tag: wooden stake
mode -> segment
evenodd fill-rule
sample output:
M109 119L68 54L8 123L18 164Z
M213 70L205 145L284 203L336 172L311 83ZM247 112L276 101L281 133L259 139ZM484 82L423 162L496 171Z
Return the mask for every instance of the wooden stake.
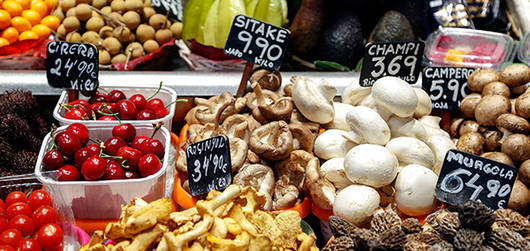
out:
M237 91L236 96L239 97L243 96L249 78L253 67L253 63L247 62L245 66L240 84Z
M450 111L444 110L442 110L441 113L441 119L442 117L441 124L441 128L447 132L451 131L450 130L451 119L451 115Z
M79 92L76 90L69 89L67 90L68 98L68 102L74 101L79 99Z

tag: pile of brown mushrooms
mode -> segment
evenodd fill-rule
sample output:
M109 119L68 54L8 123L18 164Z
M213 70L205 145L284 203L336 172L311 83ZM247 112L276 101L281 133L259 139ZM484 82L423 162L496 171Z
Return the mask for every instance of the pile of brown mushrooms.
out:
M481 69L474 72L469 76L468 87L473 93L464 98L460 106L462 117L453 119L450 129L450 134L456 141L457 149L507 164L519 167L518 178L514 184L508 207L518 211L525 215L529 213L530 207L530 122L530 90L527 85L530 81L530 68L522 64L512 64L500 72L490 69Z
M206 99L202 98L194 98L196 106L187 113L185 120L189 124L186 141L181 142L182 149L191 144L218 135L226 135L229 139L234 184L253 187L267 196L267 201L264 209L273 210L289 208L301 202L304 197L310 194L316 197L324 193L324 186L319 186L320 161L313 154L313 145L320 128L320 123L328 123L333 119L334 113L332 100L336 94L336 89L323 81L316 83L308 79L296 77L292 79L293 84L287 85L281 93L281 77L278 72L270 72L264 69L254 72L250 80L253 91L248 93L243 97L234 97L231 93L226 93ZM187 182L187 171L185 153L181 152L177 160L177 171L185 181L183 187L189 190Z

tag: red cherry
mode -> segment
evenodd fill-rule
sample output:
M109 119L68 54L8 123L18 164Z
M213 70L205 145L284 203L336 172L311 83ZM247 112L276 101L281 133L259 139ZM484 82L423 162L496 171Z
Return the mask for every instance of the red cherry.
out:
M132 96L128 99L135 105L138 110L142 110L147 102L144 96L140 94L136 94Z
M95 94L97 95L91 97L88 101L91 105L92 104L96 102L108 102L108 95L104 93L99 92Z
M57 180L60 181L78 181L82 179L78 170L75 166L71 165L65 165L58 169L59 172Z
M131 171L124 171L125 180L126 179L135 179L141 177L138 174L138 173Z
M145 136L138 136L132 141L130 146L141 151L142 147L142 146L146 141L150 139L149 137Z
M80 149L74 154L74 164L77 168L81 168L82 164L89 158L93 156L98 156L99 154L99 153L95 155L90 155L89 150L85 147L84 147Z
M118 137L111 137L105 141L104 146L103 152L109 155L116 156L117 153L120 148L127 145L127 144L122 138Z
M152 120L157 119L157 116L155 112L151 110L145 109L143 109L138 112L136 116L136 120Z
M155 111L156 117L158 118L162 118L168 115L169 113L169 111L164 107L163 109L159 109Z
M126 96L122 91L118 90L112 90L108 95L110 103L111 102L118 102L118 101L126 99Z
M144 109L148 109L156 112L158 110L165 109L165 106L162 100L158 98L154 98L148 101L147 102L144 108Z
M98 119L98 120L105 121L114 121L117 119L113 116L103 116Z
M81 172L85 180L91 181L94 180L98 180L102 178L105 174L106 170L106 162L102 157L96 156L94 156L89 158L83 163L81 168Z
M42 161L44 170L55 170L60 167L64 165L65 161L61 153L57 150L51 150L45 153Z
M79 123L75 123L70 125L69 125L66 130L66 131L70 132L74 134L78 137L81 144L82 145L88 144L87 143L89 139L89 135L88 128L83 124Z
M125 175L122 166L117 162L113 160L112 160L107 163L105 177L104 175L104 179L108 180L119 179L124 179L125 177Z
M70 132L66 131L57 134L55 138L55 143L61 153L67 156L73 156L77 150L81 148L81 144L79 138L74 134Z
M138 111L134 104L131 101L127 100L121 100L117 103L119 111L119 115L120 119L125 120L130 120L135 118Z
M77 100L69 103L67 104L71 107L68 108L77 108L82 110L90 114L91 110L90 108L90 104L86 101L82 100Z
M89 156L99 156L99 155L101 151L101 149L99 145L95 144L90 144L85 147L88 151L89 152Z
M66 112L64 117L67 119L78 120L88 120L89 118L87 112L81 109L75 108L73 108Z
M126 165L133 169L134 170L136 170L138 166L138 162L142 155L141 151L138 150L127 146L124 146L119 149L116 155L117 156L122 157L122 164ZM124 163L123 160L127 160Z
M19 242L17 251L41 251L42 249L39 242L37 240L28 238L26 239L24 239Z
M112 135L116 137L119 137L123 139L127 142L129 142L133 140L136 136L136 131L135 127L132 124L128 123L124 123L126 124L121 124L114 127L112 131Z
M142 144L141 143L140 150L145 154L152 153L156 155L161 159L163 158L165 149L164 150L164 146L159 140L151 139L150 138Z
M79 105L77 104L82 105L88 107L90 107L90 103L89 105L88 101L84 100L77 100L69 102L69 105L75 106L73 105Z
M111 111L112 113L116 113L119 112L119 108L117 104L118 103L107 103L105 104L107 109ZM105 110L107 113L109 112Z
M140 158L138 165L139 172L142 177L146 177L150 175L154 174L159 171L162 167L162 165L158 157L154 154L146 154Z

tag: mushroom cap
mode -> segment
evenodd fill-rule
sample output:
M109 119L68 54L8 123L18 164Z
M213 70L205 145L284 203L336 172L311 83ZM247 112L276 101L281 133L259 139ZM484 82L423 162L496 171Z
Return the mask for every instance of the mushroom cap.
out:
M463 117L466 118L470 119L474 118L475 112L476 107L482 98L481 94L476 93L472 93L464 98L461 103L460 106L460 110L462 114Z
M264 207L269 210L272 208L272 197L274 189L275 183L274 175L273 170L269 167L265 165L259 164L251 164L242 166L239 171L233 178L233 183L242 186L251 186L262 193L266 195L267 201Z
M397 175L398 160L392 152L383 146L371 144L362 144L351 149L346 155L344 161L344 168L346 176L354 183L372 186L377 188L391 183Z
M345 173L344 164L344 158L332 158L323 163L320 167L320 176L334 184L335 187L340 190L352 184L351 180L349 180Z
M344 157L350 149L354 147L357 144L351 140L347 132L342 130L336 129L327 130L318 136L315 140L313 151L320 158L326 160L333 158L337 158Z
M515 87L523 85L529 82L530 82L530 69L527 65L521 64L513 64L509 66L508 66L501 71L500 76L500 80L506 84L511 87Z
M419 118L423 116L428 115L432 112L432 101L429 95L423 89L419 88L412 88L415 92L418 99L418 103L416 108L414 112L414 117Z
M333 104L335 113L332 121L324 126L327 129L338 129L348 131L351 129L348 123L347 124L346 116L348 112L354 109L354 106L347 104L335 102Z
M400 117L408 117L413 115L418 104L418 98L414 89L406 82L396 77L384 77L377 80L372 87L372 95L377 104L381 106Z
M530 119L530 92L525 92L525 93L517 98L515 102L515 110L516 114L524 118L529 119Z
M480 124L484 126L494 126L497 118L501 115L505 113L509 113L511 106L509 99L503 96L497 95L487 96L483 97L477 105L474 112L476 121Z
M468 80L468 88L473 91L477 92L481 92L485 85L487 85L487 84L495 81L499 81L500 77L499 73L493 69L485 68L484 69L480 69L475 71L469 75Z
M516 163L521 163L525 161L530 158L530 139L528 136L521 134L512 134L504 139L502 144L501 151L511 157L512 160Z
M396 156L400 164L408 165L409 164L416 164L424 166L432 169L434 162L434 155L432 151L427 144L415 138L409 137L398 137L394 138L387 143L385 147Z
M229 138L230 150L230 156L232 167L232 171L236 173L239 169L244 163L245 162L248 149L248 147L247 143L243 140L239 138L231 137L233 138Z
M484 137L485 137L484 150L487 151L496 151L501 146L501 142L503 135L504 134L497 130L491 130L483 133Z
M293 136L293 150L300 149L301 149L305 150L309 152L313 152L314 142L316 138L316 134L313 134L310 129L306 126L300 123L292 123L288 125L290 130Z
M427 133L422 123L417 120L413 118L403 118L395 116L391 116L388 121L388 125L391 131L391 135L393 138L402 136L413 137L420 139L426 138Z
M530 160L526 160L520 165L518 173L520 180L526 185L530 187Z
M364 97L368 96L371 92L371 87L363 87L359 85L359 83L354 81L354 82L345 88L341 97L342 104L343 103L353 105L357 105Z
M309 78L294 77L290 80L295 83L292 92L292 96L297 109L309 120L323 124L331 122L334 118L333 99L337 92L336 88L327 83L326 81L322 80L316 83Z
M500 152L486 152L479 156L485 158L499 162L509 165L514 165L513 161L511 159L507 154Z
M276 91L281 87L282 81L281 75L279 71L272 71L265 69L259 69L255 71L254 71L250 77L250 82L252 83L257 82L260 84L261 88L273 91Z
M313 183L309 187L309 191L311 198L312 202L318 207L322 209L329 210L333 210L333 204L335 200L336 196L336 188L332 183L325 179L320 179Z
M463 135L470 132L478 132L479 130L480 125L475 121L473 120L466 120L464 121L463 121L459 128L458 135Z
M293 137L288 125L283 121L274 121L259 127L252 132L249 142L249 149L256 153L262 158L268 160L281 160L288 157L292 149L293 141Z
M477 155L480 155L483 151L483 147L485 140L483 135L477 132L470 132L460 137L456 145L457 149L466 152Z
M528 134L530 131L530 123L525 119L521 117L514 114L508 113L506 113L501 115L497 118L496 123L497 128L501 130L501 128L506 130L512 133L517 133Z
M427 115L425 116L424 116L418 120L424 127L426 132L426 137L437 135L441 136L450 137L449 133L440 128L439 124L441 120L441 118L436 116Z
M527 215L529 210L530 210L530 189L526 186L519 180L515 180L514 185L512 187L512 192L510 196L510 198L508 202L508 208L512 209L519 212L523 215Z
M433 153L434 157L434 164L432 169L438 176L440 172L445 158L445 156L450 149L456 149L454 142L449 137L445 136L437 135L429 136L425 142L429 146Z
M451 120L450 129L450 135L455 138L459 137L459 130L461 125L464 120L464 118L459 117Z
M427 214L433 211L436 206L436 200L434 193L438 177L433 171L421 165L412 164L406 166L401 170L396 179L395 186L396 190L395 197L398 209L405 214L411 216L418 216Z
M499 95L504 96L508 98L510 95L510 88L505 84L502 82L496 81L494 82L489 83L483 88L482 92L482 96L495 95Z
M339 192L336 197L333 206L333 211L334 215L341 217L358 226L367 224L375 210L379 207L380 197L377 191L369 186L359 185L350 185Z
M383 145L387 143L390 138L390 129L385 121L381 117L378 113L371 109L367 107L361 106L356 106L346 114L346 119L352 130L358 135L362 137L363 142L374 144L378 144Z

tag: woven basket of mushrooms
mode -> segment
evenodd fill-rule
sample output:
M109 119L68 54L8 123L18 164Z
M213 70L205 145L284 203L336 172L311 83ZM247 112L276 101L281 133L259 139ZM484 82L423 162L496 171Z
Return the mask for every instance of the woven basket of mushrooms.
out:
M445 154L450 149L454 149L455 145L451 139L449 134L440 128L439 123L441 118L429 115L433 107L430 98L422 89L414 88L404 81L395 77L385 77L376 81L372 87L361 87L357 84L353 84L345 89L342 99L342 103L334 102L334 113L329 122L322 121L326 130L315 139L314 154L323 161L317 182L325 193L318 197L312 197L313 202L319 209L332 210L333 214L341 217L359 226L366 225L379 207L396 206L400 213L410 216L422 216L430 213L438 207L438 203L434 196L435 187Z
M281 91L281 77L279 73L260 70L254 73L250 79L253 91L242 97L234 97L231 93L226 93L206 99L202 98L194 98L196 106L187 113L185 119L189 126L186 139L181 139L181 150L193 143L221 134L229 137L233 179L233 183L243 186L251 186L266 196L265 210L277 210L290 208L300 203L308 196L325 196L327 187L320 184L320 161L313 153L314 142L320 129L320 124L331 122L334 112L332 100L336 94L336 89L324 81L316 83L308 79L296 77L290 81L294 82ZM185 151L181 151L177 161L177 171L184 182L182 186L189 192Z
M529 122L530 116L530 91L527 84L530 80L530 68L522 64L512 64L500 72L490 69L481 69L474 72L469 76L468 87L473 93L464 98L460 106L461 116L452 120L450 130L451 136L455 139L457 148L461 150L510 165L519 167L518 177L513 187L508 206L526 216L530 211L530 126Z

